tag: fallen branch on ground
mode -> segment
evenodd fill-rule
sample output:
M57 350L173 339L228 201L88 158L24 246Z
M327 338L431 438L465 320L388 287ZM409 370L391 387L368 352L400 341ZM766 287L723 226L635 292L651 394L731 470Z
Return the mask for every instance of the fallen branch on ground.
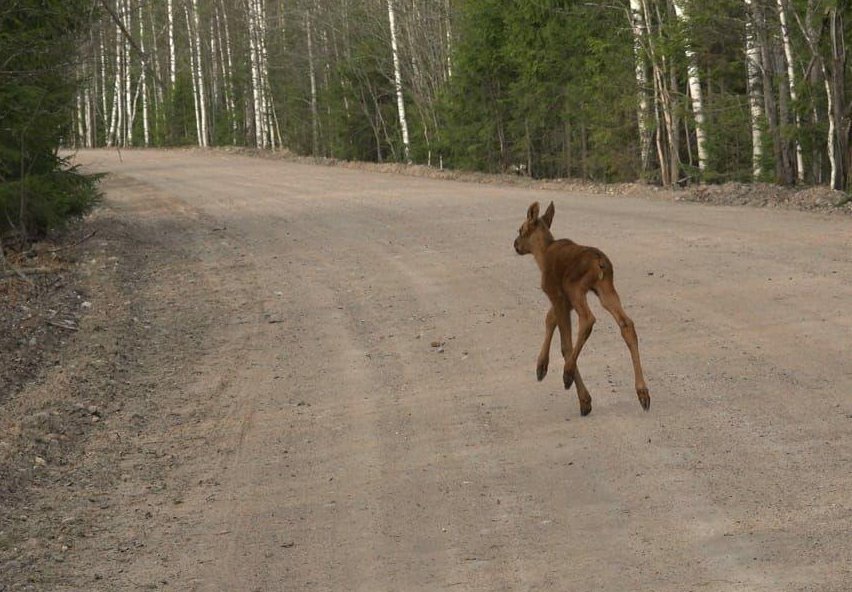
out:
M75 247L79 245L93 237L98 232L95 230L77 242L52 249L47 250L48 253L54 253L59 252L63 250Z

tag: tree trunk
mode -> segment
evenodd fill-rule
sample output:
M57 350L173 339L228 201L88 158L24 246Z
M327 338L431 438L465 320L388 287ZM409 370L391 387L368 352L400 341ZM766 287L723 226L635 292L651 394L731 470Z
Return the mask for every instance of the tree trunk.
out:
M817 0L809 0L807 8L805 25L796 13L796 18L811 52L816 68L822 76L826 93L827 107L828 131L826 141L826 149L830 166L830 186L835 189L843 189L846 181L845 167L844 167L846 155L843 150L848 151L848 137L840 124L843 120L845 97L843 83L845 72L845 51L842 33L842 23L837 14L836 8L831 8L825 13L830 30L831 41L832 69L827 68L826 60L821 52L821 32L817 30L814 20L817 7ZM818 114L814 105L815 120Z
M847 107L846 94L846 52L844 35L843 16L836 6L829 10L829 28L831 40L831 94L832 102L831 106L834 131L834 140L829 136L829 142L836 145L837 149L831 183L833 190L845 190L848 182L849 150L849 127L850 113Z
M161 112L164 98L164 94L163 81L157 39L157 28L155 25L154 10L149 10L149 27L151 31L152 49L151 62L153 63L154 73L154 129L155 143L160 135L159 131L162 118Z
M125 146L132 146L133 142L133 126L135 118L135 113L133 109L132 86L132 72L130 54L130 44L126 36L121 34L123 53L123 73L125 100L124 106L126 110L125 123L126 127L124 143ZM123 7L123 22L125 30L130 31L132 26L131 21L131 13L129 0L125 0Z
M452 53L453 45L452 41L451 16L452 14L450 0L445 0L445 46L446 76L448 81L453 76L452 62Z
M796 85L795 64L787 20L787 13L785 5L785 0L776 0L786 64L789 93L794 113L795 127L797 136L795 141L796 161L796 175L799 183L804 183L805 179L805 167L803 153L801 143L798 137L801 131L801 122L798 110Z
M230 33L226 8L223 0L220 4L221 10L221 18L224 31L224 44L225 60L223 60L223 65L224 71L223 75L224 81L225 96L232 135L232 143L236 145L237 139L237 125L233 81L233 64L230 37ZM220 14L217 10L217 23Z
M205 147L209 146L208 121L207 112L206 87L204 78L202 45L201 43L198 4L197 0L192 0L192 6L193 26L192 31L194 39L195 63L195 75L197 79L198 99L200 108L199 112L200 118L200 146Z
M753 0L744 0L748 10L746 21L746 54L747 82L752 128L752 158L753 178L756 182L762 176L763 140L762 128L764 116L759 86L761 78L760 69L760 51L755 40L754 23L751 11Z
M640 0L630 0L630 20L633 32L634 46L635 74L637 89L637 114L641 169L640 173L643 178L647 176L650 169L652 136L651 132L649 102L647 88L648 84L644 45L646 41L647 32L642 7Z
M311 9L308 8L305 13L305 23L307 38L307 43L309 67L309 71L311 95L311 119L312 141L312 155L317 156L319 152L318 145L318 119L317 96L317 90L313 48L312 35Z
M169 78L171 86L170 90L173 91L176 83L176 54L174 28L174 21L173 0L168 0L167 5L168 33L169 57Z
M260 74L263 110L265 118L264 127L267 134L267 145L274 150L276 146L276 140L280 145L280 132L278 128L276 115L269 80L268 55L266 41L266 17L265 0L256 0L256 13L258 25L257 29L258 35L258 46L260 54Z
M685 51L688 64L687 68L689 91L691 98L694 118L699 171L703 173L706 168L708 155L706 146L705 123L702 89L700 81L697 57L688 38L687 39ZM678 19L684 24L688 24L688 18L683 7L684 0L673 0L675 11Z
M140 79L142 102L143 128L143 136L144 146L147 147L150 145L149 120L148 101L147 75L145 63L142 63ZM143 55L145 51L144 38L144 29L143 6L144 5L140 4L138 17L139 27L139 46Z
M111 120L111 114L108 110L108 99L105 46L104 39L105 29L102 29L99 36L100 62L100 70L101 74L100 78L101 102L102 116L104 124L104 140L105 144L109 145L109 134L111 130L109 128Z
M111 115L110 136L110 140L107 145L110 146L114 143L118 146L122 145L123 141L123 104L122 99L123 95L122 88L122 55L123 55L121 43L122 38L120 28L116 24L115 41L115 62L114 83L113 106Z
M395 90L396 90L399 121L402 134L404 158L407 163L411 163L408 125L406 117L402 83L401 78L400 64L395 23L395 13L393 4L393 0L387 0L390 29L392 54L393 58Z
M765 119L772 142L775 171L775 183L788 185L794 183L793 166L793 159L789 143L782 138L781 126L786 122L780 115L786 95L783 84L776 101L774 80L782 78L782 69L777 67L775 58L776 54L771 45L776 36L769 36L764 10L762 5L752 0L749 4L753 25L754 40L758 47L760 58L760 72L762 83L762 94L765 112Z
M202 139L201 122L199 98L197 79L195 75L196 66L195 64L194 37L192 34L191 20L188 7L185 3L184 10L190 48L190 61L191 79L193 94L193 101L195 117L197 142L198 146L202 146Z

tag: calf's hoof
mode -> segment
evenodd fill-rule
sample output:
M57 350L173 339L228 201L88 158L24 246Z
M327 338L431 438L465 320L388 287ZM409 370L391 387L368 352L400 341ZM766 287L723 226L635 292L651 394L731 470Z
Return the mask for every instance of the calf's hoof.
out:
M592 409L591 398L587 400L580 400L580 410L581 416L586 416L590 414Z
M536 372L536 376L538 381L542 381L545 377L548 371L548 361L539 361L537 365Z
M637 388L637 394L640 404L645 411L648 411L650 407L650 398L649 391L647 387Z
M571 387L574 382L574 373L566 369L563 373L563 380L565 390L572 388Z

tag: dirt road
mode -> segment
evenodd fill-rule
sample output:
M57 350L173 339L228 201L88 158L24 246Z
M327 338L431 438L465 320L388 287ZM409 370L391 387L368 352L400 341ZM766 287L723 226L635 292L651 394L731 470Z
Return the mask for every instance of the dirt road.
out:
M109 501L96 528L72 545L57 589L239 591L593 590L598 591L848 591L852 579L852 220L810 214L535 191L193 152L88 152L78 157L92 168L111 171L105 210L137 242L147 282L132 298L146 299L145 327L134 342L137 366L128 371L126 400L104 422L100 450L123 445L110 470L121 478L101 492ZM594 302L598 323L580 361L595 410L581 419L575 391L563 391L559 369L538 384L534 370L547 305L533 259L515 255L511 244L530 201L556 202L555 234L600 247L611 256L625 307L636 323L653 406L644 414L635 398L628 352L611 318ZM144 429L131 429L136 416L148 416Z

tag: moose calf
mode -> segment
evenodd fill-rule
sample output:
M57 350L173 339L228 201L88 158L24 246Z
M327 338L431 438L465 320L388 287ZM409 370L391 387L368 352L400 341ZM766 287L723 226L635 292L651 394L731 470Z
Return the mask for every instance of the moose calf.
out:
M559 327L564 365L563 380L566 390L575 382L583 417L591 412L591 398L582 380L577 364L578 357L592 330L595 318L587 302L587 294L590 290L597 295L603 307L615 318L630 352L634 370L636 391L641 407L647 411L650 406L650 396L643 375L638 348L638 340L634 325L623 309L613 283L613 267L608 257L598 249L577 244L567 239L555 240L550 231L555 209L552 201L543 216L539 217L539 203L533 202L513 244L519 255L532 254L541 272L541 286L551 302L551 307L546 316L545 338L537 362L537 377L540 382L547 373L551 343L555 327ZM577 311L579 326L576 346L572 346L570 310Z

